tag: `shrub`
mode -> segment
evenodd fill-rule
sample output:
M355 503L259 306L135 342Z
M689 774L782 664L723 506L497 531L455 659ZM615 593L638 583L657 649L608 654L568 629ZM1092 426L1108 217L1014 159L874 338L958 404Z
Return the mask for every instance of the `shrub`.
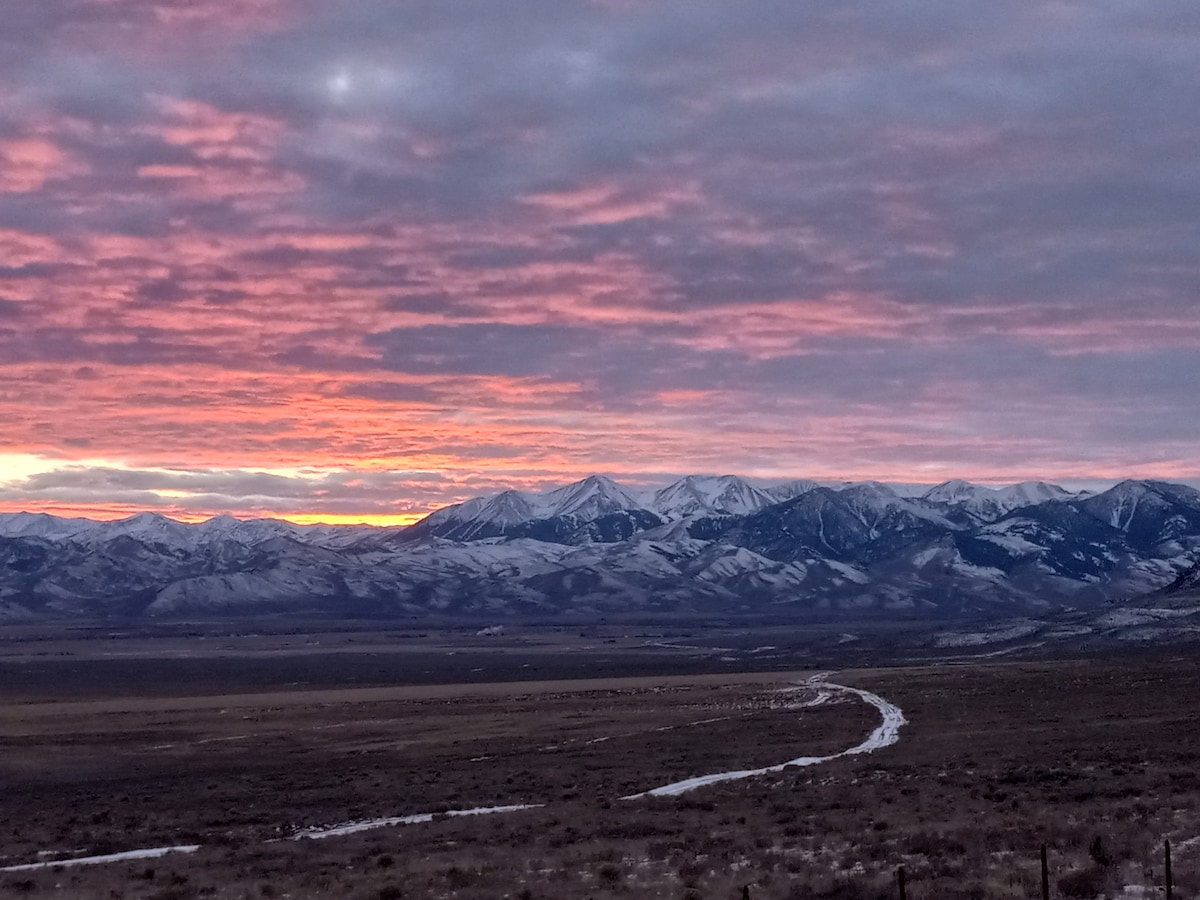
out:
M1102 835L1096 834L1089 846L1088 851L1090 857L1095 862L1097 866L1104 867L1111 865L1112 859L1105 846Z
M476 880L474 873L463 869L457 866L453 866L445 872L446 881L451 888L460 889L467 887Z
M621 881L622 873L620 867L612 863L606 863L601 865L597 873L598 878L601 884L608 886L615 886Z
M1104 890L1107 879L1107 874L1105 868L1101 866L1092 866L1065 875L1058 880L1058 888L1064 897L1085 899L1098 897Z

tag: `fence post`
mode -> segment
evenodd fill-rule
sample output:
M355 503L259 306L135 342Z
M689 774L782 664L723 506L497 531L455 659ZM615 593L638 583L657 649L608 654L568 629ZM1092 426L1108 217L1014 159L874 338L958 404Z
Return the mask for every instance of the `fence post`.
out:
M1165 894L1166 900L1172 900L1173 896L1173 885L1171 861L1171 851L1169 839L1164 839L1164 846L1165 876Z
M751 900L749 885L748 884L743 886L742 895L742 900Z
M900 866L897 873L897 881L899 893L899 900L906 900L906 875L904 867Z
M1049 900L1049 876L1046 844L1042 843L1040 850L1041 876L1041 892L1042 900Z

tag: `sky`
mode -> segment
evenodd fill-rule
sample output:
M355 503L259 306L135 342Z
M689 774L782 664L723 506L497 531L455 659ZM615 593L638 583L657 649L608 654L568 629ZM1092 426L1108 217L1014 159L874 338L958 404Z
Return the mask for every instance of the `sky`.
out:
M992 484L1039 478L1070 484L1136 477L1200 480L1200 5L1193 0L924 0L350 0L40 0L6 5L0 29L0 509L114 517L149 509L192 520L223 512L306 521L404 523L445 504L511 487L543 489L602 472L630 485L661 484L683 473L935 483L956 477Z

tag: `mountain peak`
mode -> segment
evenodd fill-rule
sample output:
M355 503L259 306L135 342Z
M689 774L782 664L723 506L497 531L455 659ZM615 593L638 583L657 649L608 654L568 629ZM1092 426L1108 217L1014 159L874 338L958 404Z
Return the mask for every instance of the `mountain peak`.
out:
M546 517L562 517L595 518L602 515L625 510L639 508L640 504L632 495L610 478L602 475L591 475L579 481L544 495Z
M922 495L924 499L934 502L945 503L953 503L976 499L980 496L980 491L988 491L962 479L950 479L930 489Z
M797 479L768 486L762 489L774 502L785 502L800 496L819 487L817 482L807 479Z
M1051 603L1075 608L1175 585L1172 603L1196 585L1196 547L1200 545L1200 491L1164 482L1130 480L1086 499L1038 481L992 489L957 479L923 492L967 498L957 503L938 503L873 482L810 490L787 502L773 502L770 493L730 474L683 476L637 506L630 491L606 476L592 476L544 494L512 490L466 503L406 533L326 526L315 528L223 515L193 526L151 511L116 522L82 524L48 517L0 515L0 615L131 615L132 598L144 598L146 616L222 612L260 614L265 608L341 614L350 601L356 614L417 615L580 614L581 609L643 614L648 609L722 616L757 610L882 613L894 609L975 615L1008 608L1043 610ZM671 510L695 510L666 523L648 504ZM12 537L13 532L34 527L61 533ZM1005 503L1021 511L1003 514ZM759 502L767 506L738 515Z
M777 502L770 494L733 475L712 476L689 475L657 491L649 504L651 509L669 518L683 518L699 515L743 515L751 513Z
M147 524L171 521L175 521L159 513L151 511L142 511L117 521L121 523L142 523Z
M852 496L872 497L889 500L900 499L900 495L892 488L880 482L869 480L870 481L855 482L847 484L838 489L840 493Z

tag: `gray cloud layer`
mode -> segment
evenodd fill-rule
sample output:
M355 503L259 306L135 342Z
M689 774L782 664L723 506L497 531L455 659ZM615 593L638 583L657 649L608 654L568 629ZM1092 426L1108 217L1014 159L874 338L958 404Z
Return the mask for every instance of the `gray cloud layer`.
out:
M715 448L706 470L812 465L822 454L879 470L942 464L961 474L1018 471L1023 453L1045 468L1174 466L1182 477L1200 477L1194 384L1200 383L1200 10L1195 3L939 0L923 3L537 0L331 4L307 0L170 3L47 0L7 10L0 49L0 234L50 240L54 248L0 256L0 366L90 367L95 384L116 384L124 368L180 371L165 405L196 403L187 371L240 371L281 385L288 375L330 376L305 388L328 404L351 398L375 404L377 418L417 408L465 424L460 440L508 459L513 433L479 434L500 420L530 437L542 426L602 434L656 412ZM32 423L13 446L91 447L120 458L128 428L59 429L53 400L30 412L13 400L12 420ZM762 445L752 453L713 438L730 419ZM812 443L790 443L776 432L780 414L811 425ZM259 423L234 416L229 431L269 447ZM514 384L554 386L556 393L517 400ZM380 445L339 420L345 444ZM314 444L294 426L275 446Z

